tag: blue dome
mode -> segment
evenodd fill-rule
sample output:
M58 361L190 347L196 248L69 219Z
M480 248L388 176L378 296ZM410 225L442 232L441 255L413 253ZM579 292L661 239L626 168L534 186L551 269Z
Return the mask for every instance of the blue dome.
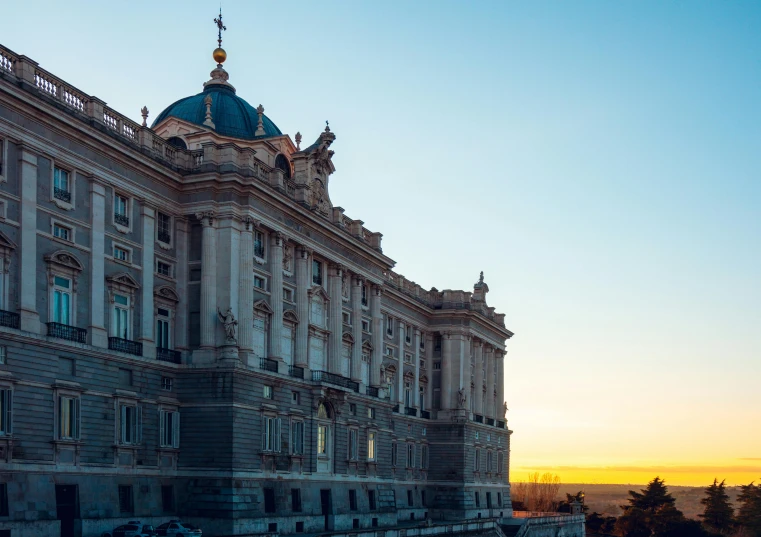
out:
M210 84L199 94L181 99L172 104L159 114L153 123L153 128L169 116L202 126L206 115L205 97L210 94L212 98L211 112L215 130L220 135L244 139L256 139L282 135L281 131L267 116L263 114L263 126L265 135L255 136L258 124L258 114L255 108L241 98L236 95L233 89L217 84Z

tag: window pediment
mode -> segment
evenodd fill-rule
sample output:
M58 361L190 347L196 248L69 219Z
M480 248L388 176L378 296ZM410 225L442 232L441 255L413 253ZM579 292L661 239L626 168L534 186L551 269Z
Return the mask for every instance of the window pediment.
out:
M295 311L288 309L290 310L285 310L283 314L283 318L285 321L289 321L295 323L300 323L299 318Z
M0 249L14 249L18 246L0 230Z
M127 287L136 290L140 288L140 284L128 273L120 273L115 275L107 277L107 281L112 284Z
M270 315L274 312L269 305L265 300L261 299L254 303L254 310L266 314Z
M348 332L344 332L342 337L342 341L345 342L352 344L355 342L354 338L351 333L347 331Z
M173 302L179 302L180 298L176 291L172 287L168 286L159 286L154 289L154 296L160 299Z
M365 351L371 352L373 349L373 347L370 341L368 340L367 340L363 342L362 346L362 350Z
M69 271L81 272L84 268L83 264L75 256L69 252L64 250L60 250L51 254L45 255L44 258L48 264L53 265L57 268Z
M324 302L330 302L330 297L322 286L312 286L308 291L310 299L316 296L321 298Z

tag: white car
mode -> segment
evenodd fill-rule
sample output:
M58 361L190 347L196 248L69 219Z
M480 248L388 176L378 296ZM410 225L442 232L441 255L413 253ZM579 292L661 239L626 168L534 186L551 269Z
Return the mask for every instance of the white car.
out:
M143 524L139 521L129 521L127 524L119 526L110 532L105 532L101 534L101 537L155 537L157 534L152 525L147 524Z
M161 525L156 528L158 536L185 537L201 537L202 533L202 530L189 523L183 522L179 520L172 520L169 522Z

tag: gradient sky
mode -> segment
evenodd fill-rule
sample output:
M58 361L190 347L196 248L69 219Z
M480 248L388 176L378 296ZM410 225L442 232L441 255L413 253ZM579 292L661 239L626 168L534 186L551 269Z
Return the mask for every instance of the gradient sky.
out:
M505 390L512 438L512 477L518 481L534 470L557 472L564 482L643 483L658 474L671 484L706 485L716 476L734 485L761 479L761 144L761 4L757 2L556 2L346 1L236 2L224 1L226 67L239 94L255 106L260 103L283 132L313 141L329 119L336 136L331 201L384 235L384 252L398 261L397 271L426 287L470 289L482 269L491 290L487 301L507 316L507 326L517 334L508 344ZM4 4L1 43L132 118L147 104L153 117L174 100L199 92L214 62L216 2L47 2L29 0Z

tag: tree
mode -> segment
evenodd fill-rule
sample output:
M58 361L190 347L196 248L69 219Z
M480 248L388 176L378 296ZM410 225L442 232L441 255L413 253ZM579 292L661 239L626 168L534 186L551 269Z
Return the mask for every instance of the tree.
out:
M630 508L638 508L652 515L665 506L675 506L675 500L672 495L668 492L664 481L657 476L648 484L646 489L641 489L640 493L633 491L629 491L630 498L628 500L629 506L621 506L625 514Z
M719 533L724 533L729 532L733 524L734 510L730 502L725 486L725 481L720 482L715 478L713 484L705 490L706 496L699 501L705 508L703 513L698 515L703 520L703 524L708 530Z
M575 494L566 493L566 500L559 502L557 508L557 512L562 513L571 513L573 504L576 503L580 504L582 507L582 513L585 514L588 512L589 508L584 502L584 491L580 491Z
M737 523L741 528L741 535L751 537L761 537L761 486L755 485L753 482L748 485L741 486L741 493L738 497Z
M529 511L553 511L555 506L555 500L560 488L560 480L559 476L549 473L541 474L537 472L529 474L527 482L520 482L511 484L511 497L514 503L514 508L518 505Z
M686 520L682 512L675 508L675 499L668 491L663 480L656 476L641 492L629 491L628 505L621 506L623 513L616 522L616 532L623 537L682 537L703 536L706 535L698 523L696 531L695 525Z

